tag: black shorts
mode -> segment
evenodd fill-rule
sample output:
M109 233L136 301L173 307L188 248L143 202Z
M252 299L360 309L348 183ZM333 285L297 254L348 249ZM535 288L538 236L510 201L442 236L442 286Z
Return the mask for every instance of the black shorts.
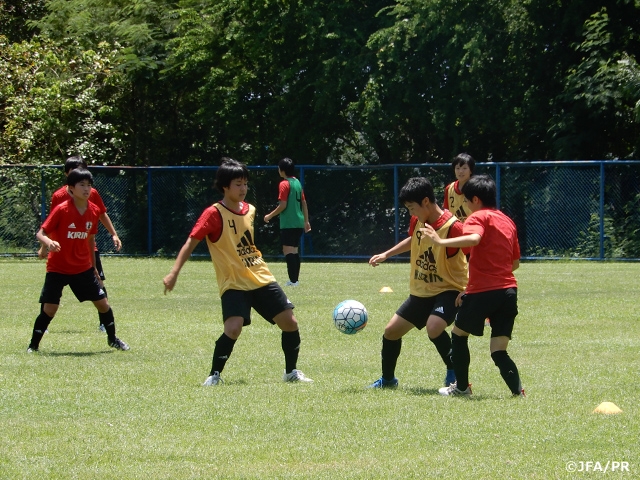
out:
M95 275L94 269L92 268L84 272L78 274L70 275L52 272L47 272L44 285L42 289L39 302L59 305L64 287L68 285L71 289L76 297L80 302L89 301L98 301L106 298L106 294Z
M252 308L267 321L273 324L275 316L288 309L293 309L294 305L289 300L279 284L274 282L254 290L245 291L241 290L228 290L224 292L221 298L223 321L229 318L238 316L244 319L243 325L250 325L251 321L250 313Z
M442 318L449 325L454 321L457 310L455 306L455 301L460 292L453 290L444 292L432 297L421 297L410 295L395 313L412 324L419 330L423 329L426 325L429 316L434 315Z
M485 319L490 319L491 337L504 336L511 337L515 319L518 313L517 300L517 288L503 289L464 295L462 304L456 317L455 325L462 330L476 336L483 336Z
M286 228L280 230L281 245L286 246L296 247L296 248L300 246L300 240L304 230L303 228Z

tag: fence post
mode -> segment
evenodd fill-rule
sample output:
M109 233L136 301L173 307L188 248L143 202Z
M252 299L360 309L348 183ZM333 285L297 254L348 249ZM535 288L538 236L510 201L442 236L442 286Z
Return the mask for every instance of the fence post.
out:
M394 164L393 170L394 192L395 227L395 244L399 244L399 207L398 198L399 194L398 177L398 166Z
M152 254L152 177L151 168L147 167L147 184L148 206L147 204L148 212L148 255L151 256Z
M300 244L300 258L304 258L305 252L305 240L306 232L305 234L304 229L303 227L302 238ZM299 179L301 186L301 187L304 192L304 167L300 166L299 169Z
M500 210L501 196L501 172L500 165L496 163L496 180L495 178L496 186L496 208Z
M44 173L44 166L41 166L39 170L40 170L41 174L41 223L46 219L46 206L47 202L46 195L46 185Z
M600 259L604 261L605 252L604 243L605 239L604 228L604 207L605 185L605 173L604 162L600 160L600 187L599 210L599 225L600 247Z

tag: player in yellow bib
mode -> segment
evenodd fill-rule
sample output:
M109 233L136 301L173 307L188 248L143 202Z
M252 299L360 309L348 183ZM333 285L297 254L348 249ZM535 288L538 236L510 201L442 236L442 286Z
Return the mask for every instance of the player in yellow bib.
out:
M169 274L164 279L165 293L174 289L180 270L201 240L205 238L215 270L221 299L224 330L216 342L210 375L202 385L212 386L221 384L220 375L244 326L251 323L251 308L255 309L263 318L282 329L281 343L285 359L284 380L288 382L309 382L313 381L296 368L300 343L298 324L292 312L294 307L274 278L254 242L255 207L244 201L247 193L249 172L244 164L228 158L223 158L222 164L217 171L215 185L223 195L223 199L204 210L179 253Z
M425 177L410 178L400 191L399 198L412 216L409 231L409 236L387 251L373 256L368 262L374 267L391 257L406 252L411 251L410 295L408 299L401 305L386 326L382 340L382 376L368 388L395 388L399 384L394 372L401 351L402 337L414 328L422 329L426 327L429 338L436 348L446 366L445 386L455 382L455 375L450 357L451 339L445 328L454 321L457 310L455 303L457 296L466 288L468 276L465 252L458 248L450 249L440 247L422 233L420 229L429 224L443 239L462 235L462 223L448 211L443 211L435 202L435 196L432 185Z
M452 160L452 167L457 180L447 185L444 192L444 201L443 205L444 209L451 211L463 224L466 219L471 213L463 193L462 192L463 187L473 174L475 166L475 160L471 155L464 153L460 153Z

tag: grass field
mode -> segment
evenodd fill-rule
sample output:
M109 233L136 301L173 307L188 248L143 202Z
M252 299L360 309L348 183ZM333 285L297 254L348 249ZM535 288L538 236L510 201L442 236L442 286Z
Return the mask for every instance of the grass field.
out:
M25 353L39 305L37 301L44 277L43 261L0 259L0 479L63 479L312 478L323 479L500 479L601 478L608 461L606 478L640 478L639 374L640 370L640 263L524 263L518 271L520 312L509 351L519 367L528 398L512 399L488 353L488 336L470 339L472 399L439 397L445 368L423 330L406 335L397 370L400 386L396 391L374 391L363 388L380 376L381 333L391 315L407 295L408 265L388 263L374 269L363 263L303 263L300 287L287 289L301 327L302 347L298 367L316 381L312 384L286 384L281 381L284 366L279 331L254 314L253 324L245 329L223 373L224 386L209 388L200 386L208 375L214 342L221 332L220 306L211 262L188 261L173 292L164 297L161 278L170 270L171 260L105 258L104 265L119 336L132 346L129 352L113 351L97 328L97 313L91 304L79 304L68 290L37 354ZM356 336L343 335L332 326L332 307L348 297L366 304L371 315L368 326ZM603 401L613 402L624 411L616 416L591 413ZM271 270L283 284L286 279L284 263L271 262ZM382 286L390 286L394 293L378 293ZM573 467L590 471L568 472Z

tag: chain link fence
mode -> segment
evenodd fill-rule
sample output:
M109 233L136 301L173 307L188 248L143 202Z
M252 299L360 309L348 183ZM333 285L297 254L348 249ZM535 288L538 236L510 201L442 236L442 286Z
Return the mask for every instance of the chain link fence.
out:
M518 228L523 259L562 258L640 260L640 161L580 162L477 163L475 173L489 173L497 182L500 208L513 218ZM349 167L335 166L298 166L297 175L303 184L309 207L312 232L304 235L301 250L303 258L358 260L388 249L403 238L408 228L409 216L397 199L399 189L411 176L424 176L430 179L436 190L437 199L442 203L444 186L454 179L450 165L442 164ZM92 167L95 187L103 198L110 217L123 243L120 255L175 256L203 209L221 197L213 188L216 167ZM51 194L65 182L61 166L0 166L0 255L34 256L38 247L35 234L49 210ZM276 166L250 167L248 202L257 206L256 243L266 257L281 256L278 220L265 224L261 218L277 205L278 172ZM101 255L115 254L111 238L102 226L96 238ZM195 250L194 255L209 255L204 242Z

